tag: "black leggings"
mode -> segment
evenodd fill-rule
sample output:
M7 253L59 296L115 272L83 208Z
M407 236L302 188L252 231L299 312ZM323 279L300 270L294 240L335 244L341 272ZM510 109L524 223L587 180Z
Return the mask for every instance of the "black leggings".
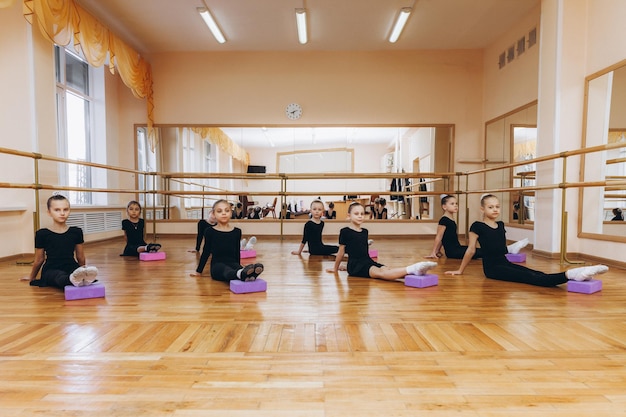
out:
M211 278L214 280L227 282L233 280L239 279L237 276L237 271L243 268L243 266L237 263L225 263L218 262L212 263L210 268L211 274Z
M311 247L311 245L309 245L309 254L312 255L330 255L334 254L338 252L339 248L337 245L328 245L322 244L321 246L317 246Z
M457 246L459 247L447 248L444 247L445 254L447 258L452 259L463 259L468 246ZM477 247L475 253L472 259L477 259L482 258L482 250Z
M60 270L47 270L44 272L42 272L40 280L34 280L30 282L30 286L49 287L55 287L60 289L64 289L67 285L73 285L70 280L69 277L70 274L64 271Z
M530 269L521 265L515 264L509 262L505 263L504 262L494 265L485 265L483 262L483 269L486 277L493 279L511 282L516 282L545 287L553 287L564 283L568 281L565 272L547 274L543 272Z
M138 248L146 245L145 243L142 245L126 245L124 249L123 254L120 256L133 256L138 257L139 255Z

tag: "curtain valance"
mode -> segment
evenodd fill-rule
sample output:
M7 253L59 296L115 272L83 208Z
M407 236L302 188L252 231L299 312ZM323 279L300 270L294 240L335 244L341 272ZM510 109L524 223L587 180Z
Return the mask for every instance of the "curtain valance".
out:
M147 100L148 137L153 151L157 140L153 127L154 121L153 82L150 64L134 50L111 32L93 16L86 11L73 0L24 0L23 7L24 16L32 25L34 16L41 32L47 39L58 45L67 46L73 41L75 49L80 50L89 64L96 67L101 66L105 63L108 53L109 59L109 70L114 74L116 69L125 85L130 88L135 97ZM1 3L8 0L0 0Z
M208 127L192 127L191 130L195 133L200 135L203 139L207 139L212 143L217 145L225 152L231 155L236 159L242 162L246 166L248 166L250 158L248 153L241 147L237 144L226 134L220 128Z

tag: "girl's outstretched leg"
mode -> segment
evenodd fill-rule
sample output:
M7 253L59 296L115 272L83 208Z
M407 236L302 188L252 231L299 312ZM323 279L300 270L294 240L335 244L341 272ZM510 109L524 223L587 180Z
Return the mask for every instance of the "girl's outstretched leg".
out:
M422 262L418 262L405 268L408 275L419 275L417 276L423 275L429 270L437 266L437 262L427 261Z
M94 266L80 266L69 275L69 279L74 286L82 286L91 285L96 279L98 273L98 269Z
M529 242L527 238L518 241L511 244L507 246L508 252L512 254L517 254L522 249L527 246Z
M256 264L250 264L245 266L237 272L237 277L242 281L253 281L263 272L264 268L263 264L258 263Z
M608 271L609 267L600 264L598 265L591 266L574 268L566 271L565 273L567 278L571 280L580 281L587 281L592 279L595 275L602 274Z
M426 261L417 263L405 268L391 268L384 266L381 267L375 266L370 267L369 276L372 278L388 280L396 280L404 277L407 275L424 275L426 271L435 267L438 263Z

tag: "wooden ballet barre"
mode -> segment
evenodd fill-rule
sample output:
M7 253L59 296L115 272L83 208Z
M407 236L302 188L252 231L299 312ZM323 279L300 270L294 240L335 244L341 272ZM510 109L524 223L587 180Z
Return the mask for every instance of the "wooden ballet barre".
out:
M612 159L609 159L605 162L607 165L620 163L625 162L626 162L626 158L616 158Z

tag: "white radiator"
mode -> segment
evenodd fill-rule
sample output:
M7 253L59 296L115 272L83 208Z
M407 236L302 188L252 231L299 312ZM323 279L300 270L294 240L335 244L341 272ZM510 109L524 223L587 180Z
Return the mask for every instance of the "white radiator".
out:
M89 211L91 212L71 213L67 220L67 224L70 226L76 226L81 228L84 234L89 234L106 232L111 231L121 230L122 214L120 211L109 211L103 212Z

